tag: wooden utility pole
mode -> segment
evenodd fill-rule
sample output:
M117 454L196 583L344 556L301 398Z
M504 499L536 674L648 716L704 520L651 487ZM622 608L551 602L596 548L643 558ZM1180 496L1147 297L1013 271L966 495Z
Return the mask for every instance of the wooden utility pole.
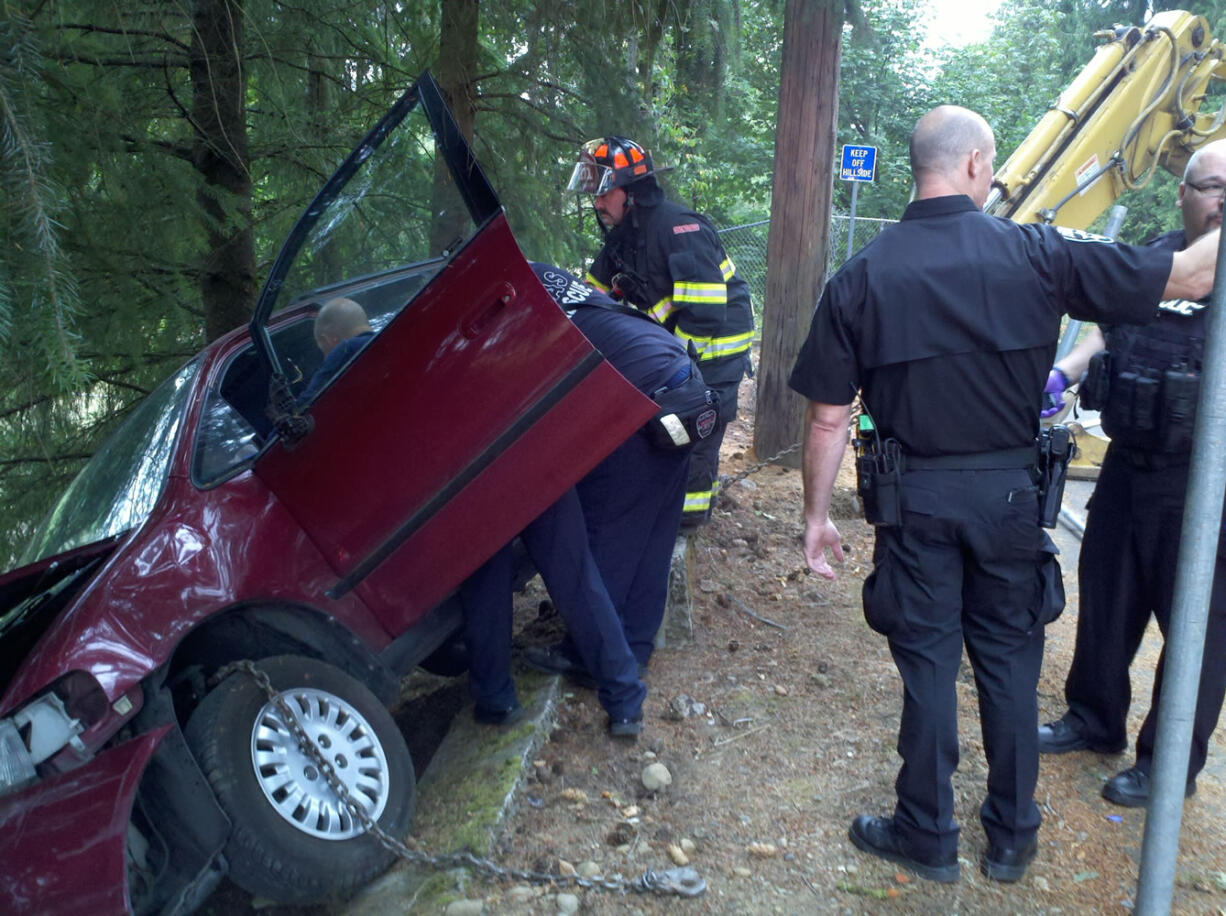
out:
M800 440L805 401L787 386L788 376L807 331L820 292L827 260L829 219L832 197L843 0L787 0L776 138L761 353L758 378L754 448L759 458L768 458ZM799 465L799 452L784 461L794 467Z

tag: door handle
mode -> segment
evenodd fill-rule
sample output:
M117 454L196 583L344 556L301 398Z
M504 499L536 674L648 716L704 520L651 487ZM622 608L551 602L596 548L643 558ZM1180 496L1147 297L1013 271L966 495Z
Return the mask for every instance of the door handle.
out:
M461 324L461 330L464 336L471 340L481 335L487 326L493 322L507 305L511 303L516 296L516 289L508 282L504 282L494 292L492 298L472 312Z

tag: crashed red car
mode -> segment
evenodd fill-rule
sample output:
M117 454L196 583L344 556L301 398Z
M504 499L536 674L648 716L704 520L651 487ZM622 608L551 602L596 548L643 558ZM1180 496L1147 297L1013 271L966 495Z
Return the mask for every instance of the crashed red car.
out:
M454 588L473 570L649 417L655 408L601 359L540 286L512 236L499 202L426 73L396 104L339 168L303 214L274 264L251 324L210 344L137 407L65 492L29 546L22 567L0 578L0 907L4 912L187 913L227 874L250 892L282 902L306 902L345 896L388 864L388 855L337 800L283 719L288 707L368 815L393 834L407 834L415 795L413 763L385 707L402 673L445 652L460 626ZM360 302L377 334L308 405L296 400L320 360L311 322L321 303L338 295ZM233 663L252 659L269 680L271 693Z

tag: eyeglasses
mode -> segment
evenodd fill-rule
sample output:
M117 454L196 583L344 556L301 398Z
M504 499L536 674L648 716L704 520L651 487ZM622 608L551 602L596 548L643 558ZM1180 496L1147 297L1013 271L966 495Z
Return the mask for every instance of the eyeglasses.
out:
M1215 183L1199 184L1189 181L1185 181L1185 184L1206 197L1220 200L1226 197L1226 185Z

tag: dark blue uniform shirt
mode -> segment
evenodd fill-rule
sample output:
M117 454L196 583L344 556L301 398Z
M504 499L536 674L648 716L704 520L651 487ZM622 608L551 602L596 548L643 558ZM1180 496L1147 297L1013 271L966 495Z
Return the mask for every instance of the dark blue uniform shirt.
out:
M691 365L687 350L682 341L649 316L629 312L605 294L584 283L568 272L553 266L534 262L532 266L546 289L604 358L635 387L649 396L675 378L679 370Z
M348 361L351 357L364 348L374 336L373 331L368 331L342 341L331 349L317 370L313 374L307 386L297 398L299 404L306 404L315 397Z

